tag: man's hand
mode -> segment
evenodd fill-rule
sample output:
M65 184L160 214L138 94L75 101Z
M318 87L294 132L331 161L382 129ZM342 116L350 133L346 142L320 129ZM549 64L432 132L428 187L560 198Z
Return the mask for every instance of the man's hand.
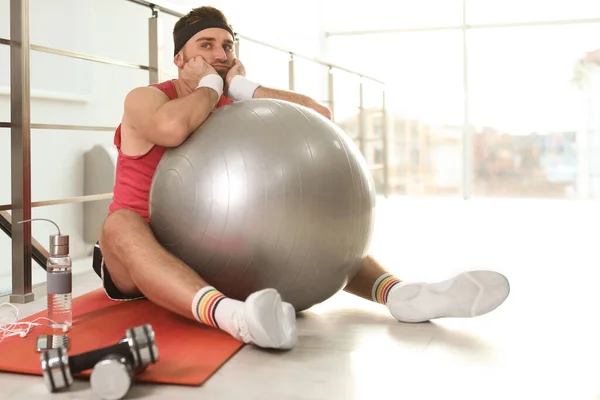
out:
M196 89L201 79L207 75L212 74L218 75L215 69L204 60L201 56L197 56L186 63L183 68L181 74L181 79L190 91L192 91Z
M228 72L225 79L225 86L224 93L228 94L228 90L232 80L235 76L240 75L244 77L246 76L246 72L245 68L242 63L238 58L236 58L233 65Z

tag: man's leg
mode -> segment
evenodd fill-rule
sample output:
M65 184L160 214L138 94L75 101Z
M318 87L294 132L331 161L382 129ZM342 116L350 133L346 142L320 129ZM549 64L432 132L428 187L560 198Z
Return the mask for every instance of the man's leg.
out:
M389 272L370 255L364 261L360 269L351 282L345 287L345 291L375 302L386 305L393 316L398 320L404 322L424 322L435 318L452 317L472 317L484 314L493 310L503 303L511 290L508 281L502 274L492 271L470 271L462 273L444 281L432 283L421 282L413 283L403 282Z
M101 232L99 243L106 265L115 286L124 294L134 296L139 293L158 305L182 316L222 329L238 339L248 343L253 343L261 347L278 348L292 348L297 340L295 325L295 312L291 304L283 303L277 291L269 289L253 293L245 302L227 298L216 289L210 286L195 272L185 264L162 247L157 241L147 223L136 213L126 210L119 210L108 216Z

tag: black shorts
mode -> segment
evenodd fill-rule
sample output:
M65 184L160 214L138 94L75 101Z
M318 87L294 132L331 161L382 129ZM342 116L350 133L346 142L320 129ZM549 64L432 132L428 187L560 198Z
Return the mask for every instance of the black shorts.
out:
M104 289L106 294L110 299L118 301L133 300L146 298L144 296L136 295L128 295L123 293L115 286L108 270L105 265L104 260L99 244L95 243L93 255L93 268L96 273L102 280Z

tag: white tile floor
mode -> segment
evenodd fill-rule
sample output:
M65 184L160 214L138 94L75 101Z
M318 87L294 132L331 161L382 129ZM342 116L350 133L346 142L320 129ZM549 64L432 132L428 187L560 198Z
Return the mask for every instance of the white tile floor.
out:
M432 203L430 209L410 199L380 206L377 233L373 243L374 252L399 276L411 279L443 279L463 269L483 265L504 272L512 282L512 293L506 303L491 314L468 320L444 320L416 325L396 323L384 308L342 293L308 311L298 322L300 336L299 345L291 352L275 354L246 346L202 387L136 384L127 398L228 399L338 399L349 400L385 398L394 399L600 399L600 327L597 316L600 297L598 286L600 258L593 249L597 236L586 231L600 222L596 204L582 203L576 205L515 203L508 204L474 203L467 206L461 202ZM94 399L87 382L78 382L69 392L49 396L40 377L0 373L0 400L56 398ZM75 278L76 295L97 288L99 282L92 273ZM38 301L20 307L24 316L45 308L43 288L39 288Z

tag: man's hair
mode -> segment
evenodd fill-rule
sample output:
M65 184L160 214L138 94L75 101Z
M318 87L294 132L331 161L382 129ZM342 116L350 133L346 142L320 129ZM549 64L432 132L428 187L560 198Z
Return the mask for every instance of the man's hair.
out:
M196 8L192 9L189 13L181 17L176 23L173 30L173 39L175 40L181 31L186 27L194 23L205 20L213 20L221 22L228 25L228 21L226 17L223 12L211 6L203 6Z

